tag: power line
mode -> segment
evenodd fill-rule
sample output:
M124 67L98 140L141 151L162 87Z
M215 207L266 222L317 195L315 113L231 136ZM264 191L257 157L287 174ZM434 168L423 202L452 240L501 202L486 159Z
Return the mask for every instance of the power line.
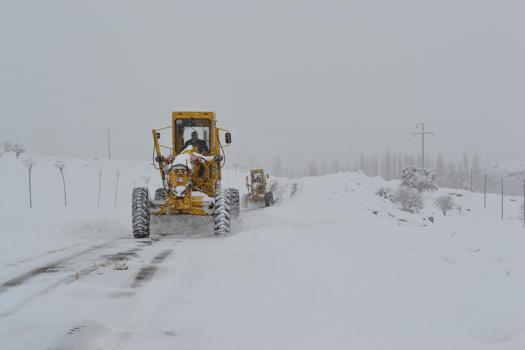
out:
M51 87L40 86L40 85L29 83L21 80L11 79L0 77L0 81L4 81L5 84L16 88L28 89L41 92L48 93L48 94L65 96L93 104L98 104L103 103L105 104L123 107L128 109L141 110L144 112L159 114L162 113L157 110L143 106L120 102L121 101L116 101L105 98L91 96L83 94L74 93Z

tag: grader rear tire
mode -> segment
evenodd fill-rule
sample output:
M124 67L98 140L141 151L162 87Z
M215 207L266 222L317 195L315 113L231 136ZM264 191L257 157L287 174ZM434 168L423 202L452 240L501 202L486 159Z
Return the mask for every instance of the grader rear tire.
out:
M150 218L149 209L150 205L149 200L149 194L148 189L143 187L134 188L132 194L132 224L133 234L135 238L142 238L149 237L150 231Z
M230 206L230 198L229 193L225 191L220 191L215 198L214 226L214 235L224 235L230 232L231 217Z

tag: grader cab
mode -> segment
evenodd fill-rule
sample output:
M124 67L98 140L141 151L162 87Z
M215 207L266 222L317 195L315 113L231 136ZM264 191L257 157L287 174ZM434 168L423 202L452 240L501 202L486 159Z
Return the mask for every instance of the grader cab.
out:
M263 169L258 168L250 170L250 174L246 178L246 184L248 193L243 195L243 207L248 208L250 203L255 204L263 204L268 207L274 204L273 192L268 190L268 185L267 180L269 179L269 175L265 173Z
M152 130L154 149L154 164L159 171L163 186L156 190L153 200L150 200L148 188L142 187L134 188L132 195L132 218L133 234L135 238L144 238L150 235L151 216L162 217L185 217L206 216L213 217L215 235L222 235L230 232L231 219L239 215L239 191L232 188L221 189L222 169L225 162L224 148L231 143L231 133L216 126L215 112L205 112L181 111L172 113L172 122L170 126ZM163 145L160 140L162 134L168 134L166 138L171 139L170 145ZM224 134L224 145L219 139Z

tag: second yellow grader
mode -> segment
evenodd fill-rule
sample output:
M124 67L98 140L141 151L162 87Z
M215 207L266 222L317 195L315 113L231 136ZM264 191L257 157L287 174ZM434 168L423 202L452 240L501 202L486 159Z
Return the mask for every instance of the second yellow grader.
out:
M274 201L273 192L267 190L268 184L269 175L265 173L263 169L259 168L250 170L250 175L246 177L246 185L249 193L243 195L243 205L246 209L249 205L249 203L260 204L264 203L266 207L273 205Z

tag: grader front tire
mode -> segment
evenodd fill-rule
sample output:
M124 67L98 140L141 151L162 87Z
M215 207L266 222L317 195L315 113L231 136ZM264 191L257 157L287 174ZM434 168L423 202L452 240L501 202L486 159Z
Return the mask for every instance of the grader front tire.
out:
M214 224L214 235L224 235L229 233L230 231L231 218L230 199L228 192L222 191L217 194L215 201Z
M272 191L265 193L265 206L268 207L273 205L274 203L273 193Z
M133 234L135 238L142 238L149 237L150 231L150 218L149 209L150 205L149 200L149 193L147 188L140 187L138 188L134 188L132 194L132 224Z

